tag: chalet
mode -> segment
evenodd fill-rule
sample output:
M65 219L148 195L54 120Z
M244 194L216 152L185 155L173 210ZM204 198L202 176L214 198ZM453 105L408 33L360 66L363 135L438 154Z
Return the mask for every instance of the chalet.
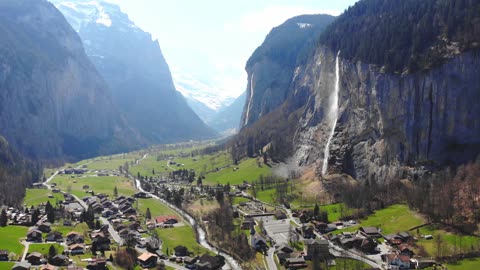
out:
M254 219L246 219L242 222L241 229L244 230L249 230L255 225L255 221L252 220Z
M27 233L26 237L28 242L42 242L42 232L39 230L35 228L33 228Z
M403 241L403 240L399 235L395 234L387 234L389 235L384 235L384 238L387 243L391 245L400 245Z
M147 240L146 245L147 250L151 252L154 252L160 248L160 240L157 238L152 237Z
M411 257L416 254L410 249L408 245L404 244L403 244L398 247L398 249L400 254L402 255L406 255Z
M48 222L45 222L37 226L38 230L40 230L42 232L47 233L51 231L51 226L52 224Z
M105 258L96 258L94 259L89 261L87 267L88 270L103 270L108 269L106 266L107 261L106 260Z
M258 233L252 234L254 231L252 228L251 235L251 245L254 249L259 251L266 252L268 249L266 240L259 234Z
M374 227L361 227L360 229L360 233L367 237L380 238L381 236L381 235L378 228Z
M64 266L68 264L68 259L65 255L59 254L58 254L54 256L50 261L51 264L57 266Z
M194 269L196 268L195 263L197 260L197 259L193 257L185 256L183 260L186 268L190 269Z
M55 188L51 190L53 191L51 192L56 193L60 193L60 189Z
M146 268L152 268L156 266L158 257L154 254L148 252L139 256L137 259L141 267Z
M195 264L197 268L195 269L200 270L214 270L221 269L225 263L225 259L221 256L213 256L206 254L204 254L199 258L197 263Z
M388 254L384 257L386 257L386 261L387 265L391 268L388 268L394 270L406 269L410 269L410 256L405 255L393 254Z
M411 235L407 232L401 232L397 234L399 235L397 236L401 237L404 242L406 242L411 239Z
M304 258L288 258L287 260L286 258L285 267L287 269L299 269L307 267L307 265Z
M8 255L9 254L8 250L0 250L0 261L7 261L9 260Z
M187 247L181 245L174 247L175 256L180 257L188 256L189 254Z
M313 226L309 226L307 227L303 227L302 230L303 237L307 239L315 238L316 236L314 231L314 227Z
M158 224L174 224L178 223L178 217L174 216L160 216L155 218L155 222Z
M113 203L109 200L105 200L107 201L101 202L101 203L104 208L109 208L113 206Z
M96 202L90 206L94 212L95 213L99 214L102 213L103 209L103 206L97 202Z
M67 245L79 244L84 243L84 236L77 232L71 232L66 235L66 241Z
M53 232L48 233L46 239L46 241L51 242L63 242L63 236L61 232L55 231L51 231Z
M26 255L26 259L30 264L35 265L40 265L41 263L42 255L38 252L32 252L34 253L30 253L27 257Z
M310 240L312 239L307 239L306 238L304 247L305 259L308 260L312 259L314 257L322 259L328 259L334 257L330 254L329 249L329 244L327 240L322 239Z
M84 244L74 244L70 246L69 245L69 250L71 255L75 255L84 254L85 252L85 248Z
M103 200L107 198L107 195L102 193L99 193L95 196L98 198L102 201Z
M150 198L152 197L148 194L144 192L138 192L133 195L135 198Z
M371 238L355 238L354 245L355 248L363 252L368 254L372 254L376 252L377 243Z
M110 238L103 233L104 232L101 232L97 233L92 233L91 236L92 241L95 243L98 250L110 250L110 246L111 242Z
M125 215L136 215L136 210L134 208L130 207L128 208L124 211L121 212Z
M274 212L274 215L277 220L282 220L287 218L287 216L285 212L280 210L278 210Z
M112 210L108 209L104 210L102 213L102 217L103 217L107 218L112 216L113 214L114 216L114 212Z
M45 264L47 265L44 265L37 269L40 270L56 270L59 268L55 266L50 264Z
M288 245L285 244L280 246L276 249L278 251L276 252L281 252L283 253L290 254L294 252L294 249Z
M119 231L118 232L119 236L123 238L127 238L128 235L130 231L128 231L130 230L126 228L124 229L123 229Z
M29 270L31 268L31 264L27 262L18 262L10 269L15 270Z
M123 230L127 228L127 226L123 224L119 223L121 224L118 224L115 228L117 232L118 230L118 232Z
M328 226L327 223L323 222L313 221L315 222L311 222L314 224L316 230L317 230L321 233L325 233Z

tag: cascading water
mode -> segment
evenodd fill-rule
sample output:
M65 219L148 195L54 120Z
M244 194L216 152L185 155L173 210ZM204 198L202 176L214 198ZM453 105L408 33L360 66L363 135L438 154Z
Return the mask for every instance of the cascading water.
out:
M335 84L334 91L330 98L329 111L328 109L327 119L328 123L332 123L331 131L328 138L325 148L324 152L324 156L322 170L322 176L327 174L329 155L330 154L329 150L332 138L333 138L338 118L339 103L338 101L340 77L339 59L340 51L336 55L336 64L335 68L336 78Z
M245 116L245 120L244 121L243 126L246 126L248 123L250 110L252 105L252 101L254 93L254 89L253 85L254 79L254 73L252 73L250 81L250 97L248 100L247 108Z

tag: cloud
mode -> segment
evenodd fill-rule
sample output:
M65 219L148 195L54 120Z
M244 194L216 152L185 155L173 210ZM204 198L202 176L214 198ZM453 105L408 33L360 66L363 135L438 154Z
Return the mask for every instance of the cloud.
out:
M304 7L288 6L269 6L259 11L253 11L248 13L243 16L236 22L231 23L226 25L226 28L229 29L236 27L246 32L255 33L262 33L269 32L272 28L281 24L286 21L286 20L295 16L306 14L327 14L336 15L340 14L340 11L328 10L309 9Z

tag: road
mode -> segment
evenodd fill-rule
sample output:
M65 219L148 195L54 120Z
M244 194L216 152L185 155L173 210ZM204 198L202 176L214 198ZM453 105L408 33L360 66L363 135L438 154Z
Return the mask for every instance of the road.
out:
M27 254L29 250L30 242L28 242L24 240L24 241L21 242L22 246L23 244L25 248L24 247L24 252L22 256L21 261L25 261Z
M105 224L109 226L108 229L109 234L111 235L115 242L117 242L121 247L123 244L123 239L119 236L117 231L115 231L112 225L106 218L102 217L99 217L100 221L105 225Z
M268 269L271 270L277 270L277 267L275 263L274 256L275 248L271 247L268 251L268 256L266 257L267 265Z

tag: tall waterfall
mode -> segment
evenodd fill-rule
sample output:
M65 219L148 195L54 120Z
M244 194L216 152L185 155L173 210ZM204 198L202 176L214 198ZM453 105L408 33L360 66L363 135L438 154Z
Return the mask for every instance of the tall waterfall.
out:
M331 151L329 150L332 138L333 138L336 126L338 119L339 102L338 101L340 77L339 59L340 51L338 51L336 59L336 64L335 68L336 78L334 92L330 98L330 102L327 116L327 120L330 125L331 122L331 130L325 147L322 171L322 176L327 174L329 156Z
M254 88L253 84L254 80L254 73L252 73L250 81L250 97L248 100L247 108L244 121L243 126L246 126L248 123L250 110L252 105L252 101L254 93Z

